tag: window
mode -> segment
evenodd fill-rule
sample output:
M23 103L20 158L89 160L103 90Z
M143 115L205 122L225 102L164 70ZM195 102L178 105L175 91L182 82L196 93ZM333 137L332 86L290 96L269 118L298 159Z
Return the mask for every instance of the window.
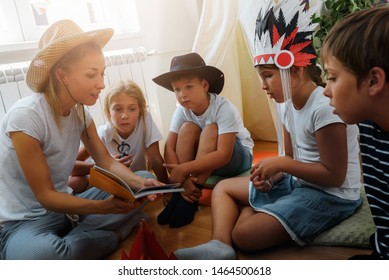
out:
M52 23L60 19L71 19L77 23L85 31L108 27L114 28L115 32L114 38L132 36L138 34L140 30L135 0L2 0L0 3L0 50L9 49L27 48L26 44L38 41L44 31Z

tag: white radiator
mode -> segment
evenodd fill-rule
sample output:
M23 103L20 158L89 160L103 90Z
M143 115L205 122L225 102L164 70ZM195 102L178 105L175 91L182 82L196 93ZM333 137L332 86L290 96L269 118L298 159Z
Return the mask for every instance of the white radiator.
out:
M149 100L147 92L146 81L144 74L144 63L150 54L142 47L106 52L104 53L106 62L106 70L105 81L106 89L113 83L122 79L130 79L136 82L143 91L148 105L150 100ZM22 62L24 63L4 64L0 64L0 122L7 111L17 100L33 93L27 86L25 81L25 77L28 68L29 62ZM95 122L97 126L105 122L102 105L105 94L103 90L98 101L94 106L88 108L93 116Z

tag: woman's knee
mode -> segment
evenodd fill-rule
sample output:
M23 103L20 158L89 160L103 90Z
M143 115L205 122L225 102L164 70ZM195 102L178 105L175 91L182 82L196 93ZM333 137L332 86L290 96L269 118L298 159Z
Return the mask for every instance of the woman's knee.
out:
M68 181L68 185L72 188L74 193L80 193L86 190L89 186L89 176L85 176L73 176L69 177Z
M134 173L144 178L149 179L156 179L155 175L149 171L144 170L140 170L135 172Z
M66 244L62 242L54 244L49 239L44 237L40 238L16 238L9 239L3 255L5 259L14 260L46 260L67 259L66 256L69 255L70 251Z

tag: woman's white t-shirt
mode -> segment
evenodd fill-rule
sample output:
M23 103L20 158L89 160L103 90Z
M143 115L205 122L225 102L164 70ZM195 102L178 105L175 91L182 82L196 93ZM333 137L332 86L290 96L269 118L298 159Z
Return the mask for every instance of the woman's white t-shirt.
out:
M34 94L17 101L7 113L4 117L0 129L0 224L7 221L16 220L26 220L43 215L48 211L37 201L25 177L20 165L10 137L10 132L22 132L36 139L40 144L47 163L53 184L57 191L71 194L71 190L68 186L68 178L73 168L77 155L80 143L81 136L84 126L81 120L80 120L74 107L71 110L69 115L60 118L60 127L57 126L51 110L43 94ZM85 110L87 127L91 124L92 118L87 110Z

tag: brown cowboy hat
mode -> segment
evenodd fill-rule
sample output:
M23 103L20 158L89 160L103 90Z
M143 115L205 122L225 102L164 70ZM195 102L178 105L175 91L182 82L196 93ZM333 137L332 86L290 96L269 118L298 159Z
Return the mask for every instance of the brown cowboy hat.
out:
M171 84L172 80L176 79L176 78L188 75L198 75L205 78L209 84L209 92L218 94L222 91L224 84L224 75L222 71L215 67L206 65L204 61L200 55L196 53L191 53L183 55L174 57L171 62L170 71L166 73L160 75L152 79L156 83L161 86L171 91L174 91Z
M66 19L58 21L53 24L43 33L38 46L40 50L33 60L30 63L26 78L26 83L34 92L43 92L47 84L50 71L56 62L66 53L70 50L82 44L93 41L103 48L111 38L113 34L113 29L109 28L85 32L74 22Z

